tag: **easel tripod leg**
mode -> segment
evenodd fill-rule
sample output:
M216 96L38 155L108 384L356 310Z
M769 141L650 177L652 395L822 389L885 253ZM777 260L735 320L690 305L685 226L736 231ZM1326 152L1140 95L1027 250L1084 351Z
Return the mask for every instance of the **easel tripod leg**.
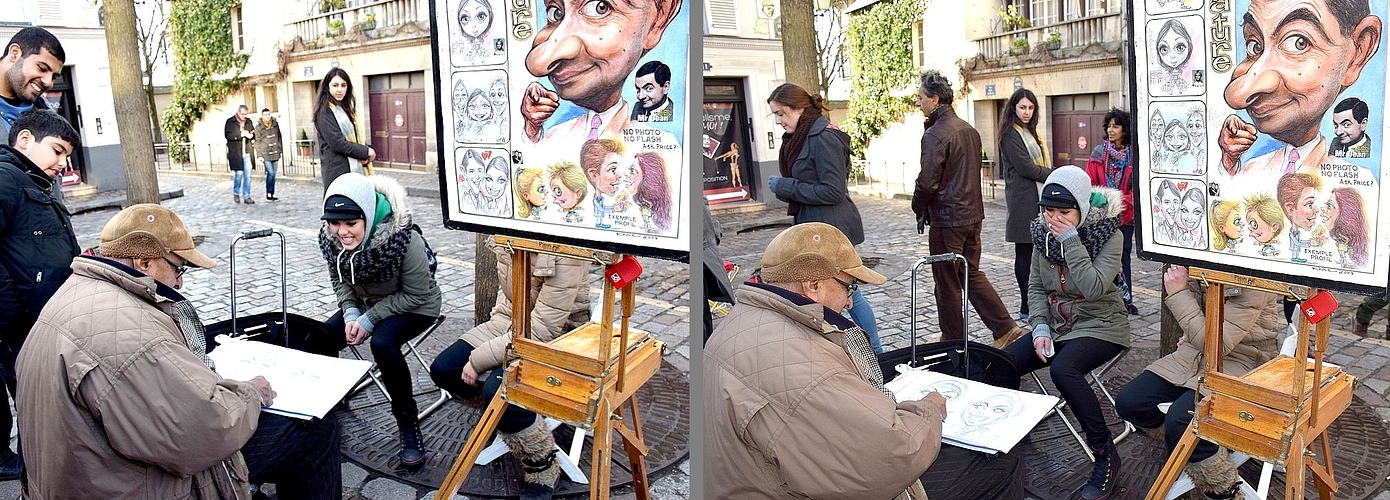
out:
M457 459L437 493L435 499L452 499L462 485L470 471L477 457L486 445L489 437L493 434L507 403L499 390L488 405L478 423L471 433L463 451Z
M612 434L612 411L608 399L601 399L596 413L599 417L595 420L594 429L590 479L591 491L590 496L591 500L605 500L609 499Z
M1304 485L1307 464L1304 461L1306 444L1302 437L1295 433L1290 446L1290 451L1286 464L1286 489L1284 499L1303 499Z
M641 435L641 426L635 397L630 397L626 405L630 411L630 416L626 417L632 422L632 431L627 431L627 424L619 422L618 427L624 448L629 458L635 495L640 500L650 500L650 494L645 459L646 450ZM619 405L617 413L620 417L623 413L623 405Z
M1168 459L1147 495L1145 500L1163 500L1174 483L1180 475L1193 452L1198 439L1194 431L1196 420L1194 419L1188 426L1173 452Z

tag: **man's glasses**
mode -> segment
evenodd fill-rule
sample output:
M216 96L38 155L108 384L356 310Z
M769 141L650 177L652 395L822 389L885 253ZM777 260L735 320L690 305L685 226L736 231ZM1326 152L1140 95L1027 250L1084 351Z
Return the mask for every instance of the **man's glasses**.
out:
M832 277L835 281L845 287L848 293L851 294L855 293L858 289L858 284L854 283L849 283L839 279L838 277Z
M166 257L161 257L167 263L175 270L176 274L176 278L181 278L189 269L187 262L183 265L176 265Z

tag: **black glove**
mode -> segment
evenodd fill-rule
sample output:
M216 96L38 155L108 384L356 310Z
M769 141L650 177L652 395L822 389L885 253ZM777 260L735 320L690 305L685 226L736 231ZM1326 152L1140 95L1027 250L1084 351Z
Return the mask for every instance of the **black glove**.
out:
M924 235L926 227L930 225L929 217L929 213L927 210L917 214L917 232Z

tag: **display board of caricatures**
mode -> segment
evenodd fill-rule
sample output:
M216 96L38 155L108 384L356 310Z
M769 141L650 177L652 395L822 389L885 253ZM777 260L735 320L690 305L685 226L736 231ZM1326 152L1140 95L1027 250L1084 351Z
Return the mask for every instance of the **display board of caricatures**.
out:
M1390 156L1378 134L1386 129L1386 2L1363 0L1134 0L1132 38L1137 41L1132 87L1136 102L1132 125L1138 171L1135 201L1141 252L1146 258L1183 263L1283 281L1363 293L1386 294L1390 271L1390 200L1384 189L1388 178L1382 168Z
M634 2L570 2L523 0L431 0L439 117L439 159L446 226L493 234L506 234L585 247L687 261L690 238L687 154L689 8L684 0L638 0Z

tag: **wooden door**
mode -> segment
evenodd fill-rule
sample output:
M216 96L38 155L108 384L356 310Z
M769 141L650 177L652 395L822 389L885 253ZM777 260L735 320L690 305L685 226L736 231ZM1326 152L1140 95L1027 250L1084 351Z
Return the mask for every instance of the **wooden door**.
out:
M377 152L377 162L384 166L421 170L425 168L425 102L423 89L408 89L404 90L379 90L370 94L372 143Z
M1052 117L1052 135L1050 143L1054 166L1073 165L1084 168L1092 149L1106 139L1103 120L1105 111L1071 111L1054 113Z

